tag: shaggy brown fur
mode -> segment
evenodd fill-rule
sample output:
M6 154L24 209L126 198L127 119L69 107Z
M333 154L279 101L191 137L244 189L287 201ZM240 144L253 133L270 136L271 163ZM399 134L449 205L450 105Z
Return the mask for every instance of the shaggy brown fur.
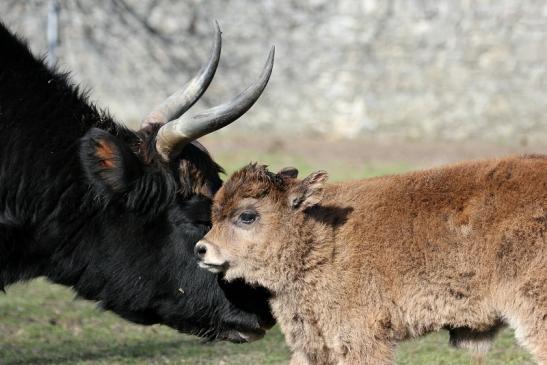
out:
M262 166L250 165L235 173L216 195L213 211L213 228L198 245L201 266L216 272L223 271L228 279L241 278L272 290L272 309L294 354L290 364L392 364L396 342L444 328L451 330L451 343L479 351L486 348L503 322L515 329L517 338L535 357L541 365L547 365L547 156L534 155L496 160L464 163L430 170L358 181L326 184L326 172L317 172L300 181L284 173L273 174Z

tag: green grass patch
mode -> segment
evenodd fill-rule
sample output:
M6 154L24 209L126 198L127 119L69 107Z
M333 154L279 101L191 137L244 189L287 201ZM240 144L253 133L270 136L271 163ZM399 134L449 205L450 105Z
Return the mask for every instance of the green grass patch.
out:
M70 364L167 364L232 365L284 364L288 361L289 353L279 329L275 327L263 340L250 344L240 345L225 343L204 344L197 338L180 334L163 326L145 327L131 324L97 308L92 302L74 299L72 290L39 279L25 284L19 284L9 287L6 295L0 295L0 365ZM452 349L448 344L448 335L445 331L401 344L397 356L397 365L457 365L472 364L472 358L465 352ZM516 345L511 331L505 330L497 340L494 348L485 359L484 365L533 365L528 355Z

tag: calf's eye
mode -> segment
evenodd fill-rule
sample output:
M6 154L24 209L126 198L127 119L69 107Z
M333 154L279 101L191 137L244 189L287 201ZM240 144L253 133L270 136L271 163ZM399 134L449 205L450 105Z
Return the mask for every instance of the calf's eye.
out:
M257 217L257 213L249 211L247 211L240 214L238 219L239 221L240 222L244 224L251 224L256 221Z

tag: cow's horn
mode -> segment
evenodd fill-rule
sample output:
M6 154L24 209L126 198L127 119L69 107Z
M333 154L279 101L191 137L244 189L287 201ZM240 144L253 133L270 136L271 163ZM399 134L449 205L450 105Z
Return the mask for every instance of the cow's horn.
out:
M166 160L175 155L188 143L198 138L221 128L233 122L245 113L256 101L262 93L267 84L272 71L274 58L275 48L272 47L265 65L259 78L244 91L229 102L193 115L183 115L177 119L168 123L161 127L157 134L156 147L159 154Z
M221 33L218 22L214 21L215 39L208 62L200 70L197 75L193 78L180 89L170 96L145 117L141 124L141 128L154 124L165 124L174 119L178 118L194 104L202 95L206 90L213 78L219 62L221 50Z

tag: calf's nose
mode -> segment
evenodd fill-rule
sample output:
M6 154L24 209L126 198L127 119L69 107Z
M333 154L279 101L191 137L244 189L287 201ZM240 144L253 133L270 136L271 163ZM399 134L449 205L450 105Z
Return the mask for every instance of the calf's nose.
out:
M203 260L203 259L207 252L207 248L206 245L200 242L198 242L195 247L194 249L194 253L199 260Z

